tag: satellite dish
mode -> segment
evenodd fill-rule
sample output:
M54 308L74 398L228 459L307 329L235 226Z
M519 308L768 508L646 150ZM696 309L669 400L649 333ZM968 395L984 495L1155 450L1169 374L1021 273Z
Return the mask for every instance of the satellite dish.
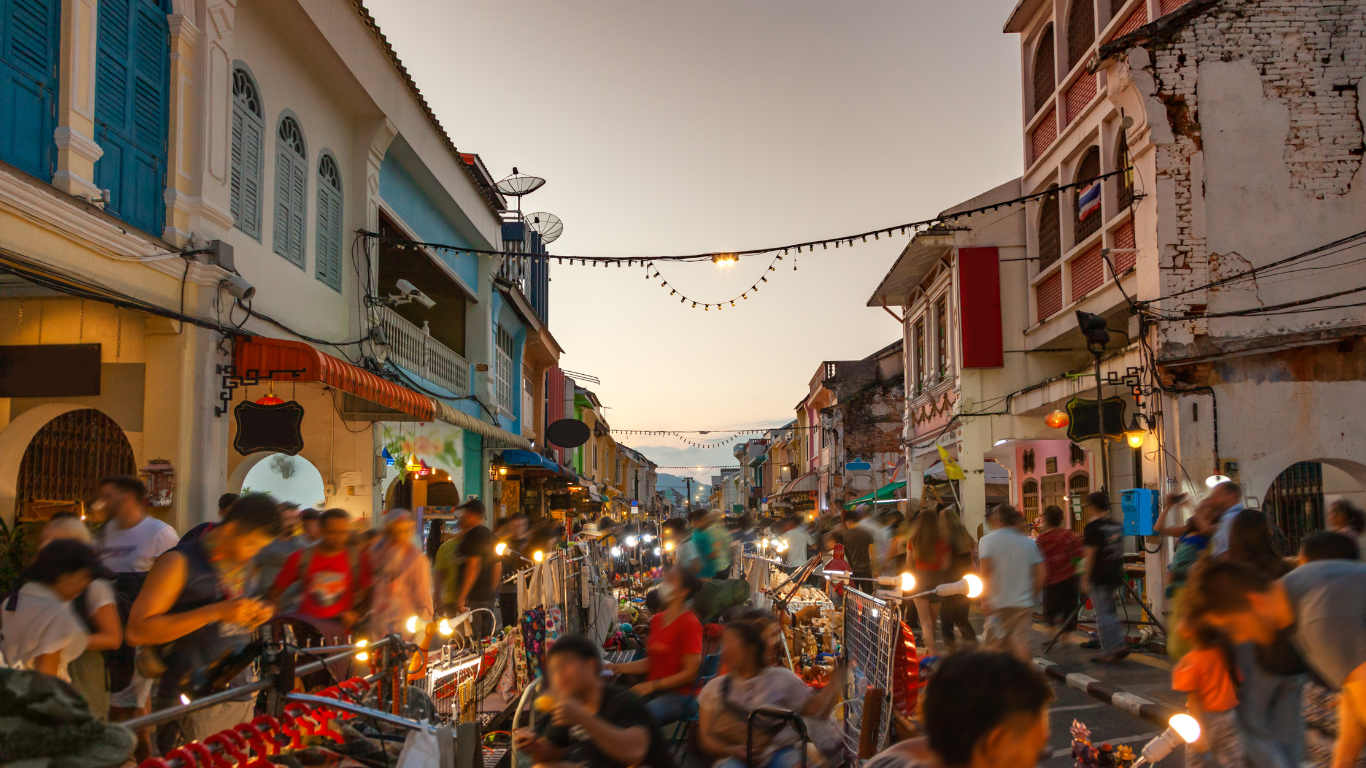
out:
M519 198L538 189L547 182L544 178L521 174L515 166L512 175L498 182L495 187L505 195Z
M548 426L546 434L549 443L565 448L576 448L586 443L591 435L591 431L587 424L577 419L559 419Z
M295 472L294 457L283 454L277 454L269 459L268 467L271 472L278 474L284 479L290 478Z
M540 235L543 243L548 244L554 242L563 232L563 222L557 215L545 212L528 213L525 217L529 227Z

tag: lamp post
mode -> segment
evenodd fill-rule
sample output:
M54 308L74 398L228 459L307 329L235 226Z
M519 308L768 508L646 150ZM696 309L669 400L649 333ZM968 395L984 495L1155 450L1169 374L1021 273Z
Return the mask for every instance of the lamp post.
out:
M1103 317L1077 309L1076 314L1079 328L1086 341L1087 347L1094 357L1096 390L1097 419L1100 436L1101 476L1101 491L1108 494L1109 477L1108 446L1106 442L1106 426L1104 421L1101 364L1102 357L1110 338L1107 322Z

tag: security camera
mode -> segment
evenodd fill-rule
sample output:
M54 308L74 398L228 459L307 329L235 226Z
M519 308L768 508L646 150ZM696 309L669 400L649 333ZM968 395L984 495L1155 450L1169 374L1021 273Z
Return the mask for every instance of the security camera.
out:
M234 274L220 282L220 288L235 298L243 301L250 300L254 297L256 291L255 287L245 280L242 276Z
M400 279L396 281L396 286L403 296L389 296L389 304L396 305L415 301L423 307L430 309L437 303L406 279Z

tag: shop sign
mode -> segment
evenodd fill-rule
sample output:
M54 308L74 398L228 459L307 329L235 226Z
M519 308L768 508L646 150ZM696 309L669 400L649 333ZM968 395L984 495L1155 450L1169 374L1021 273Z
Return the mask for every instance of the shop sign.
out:
M301 430L304 408L296 401L266 405L244 400L235 407L234 412L237 428L233 446L242 456L264 451L294 456L303 451L304 445Z

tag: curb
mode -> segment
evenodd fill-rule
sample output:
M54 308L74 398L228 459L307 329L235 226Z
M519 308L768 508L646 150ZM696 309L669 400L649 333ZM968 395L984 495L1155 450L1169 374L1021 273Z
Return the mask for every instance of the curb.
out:
M1069 672L1059 664L1042 658L1036 658L1032 661L1048 676L1105 703L1112 705L1159 727L1166 728L1171 717L1180 711L1116 687L1079 672Z

